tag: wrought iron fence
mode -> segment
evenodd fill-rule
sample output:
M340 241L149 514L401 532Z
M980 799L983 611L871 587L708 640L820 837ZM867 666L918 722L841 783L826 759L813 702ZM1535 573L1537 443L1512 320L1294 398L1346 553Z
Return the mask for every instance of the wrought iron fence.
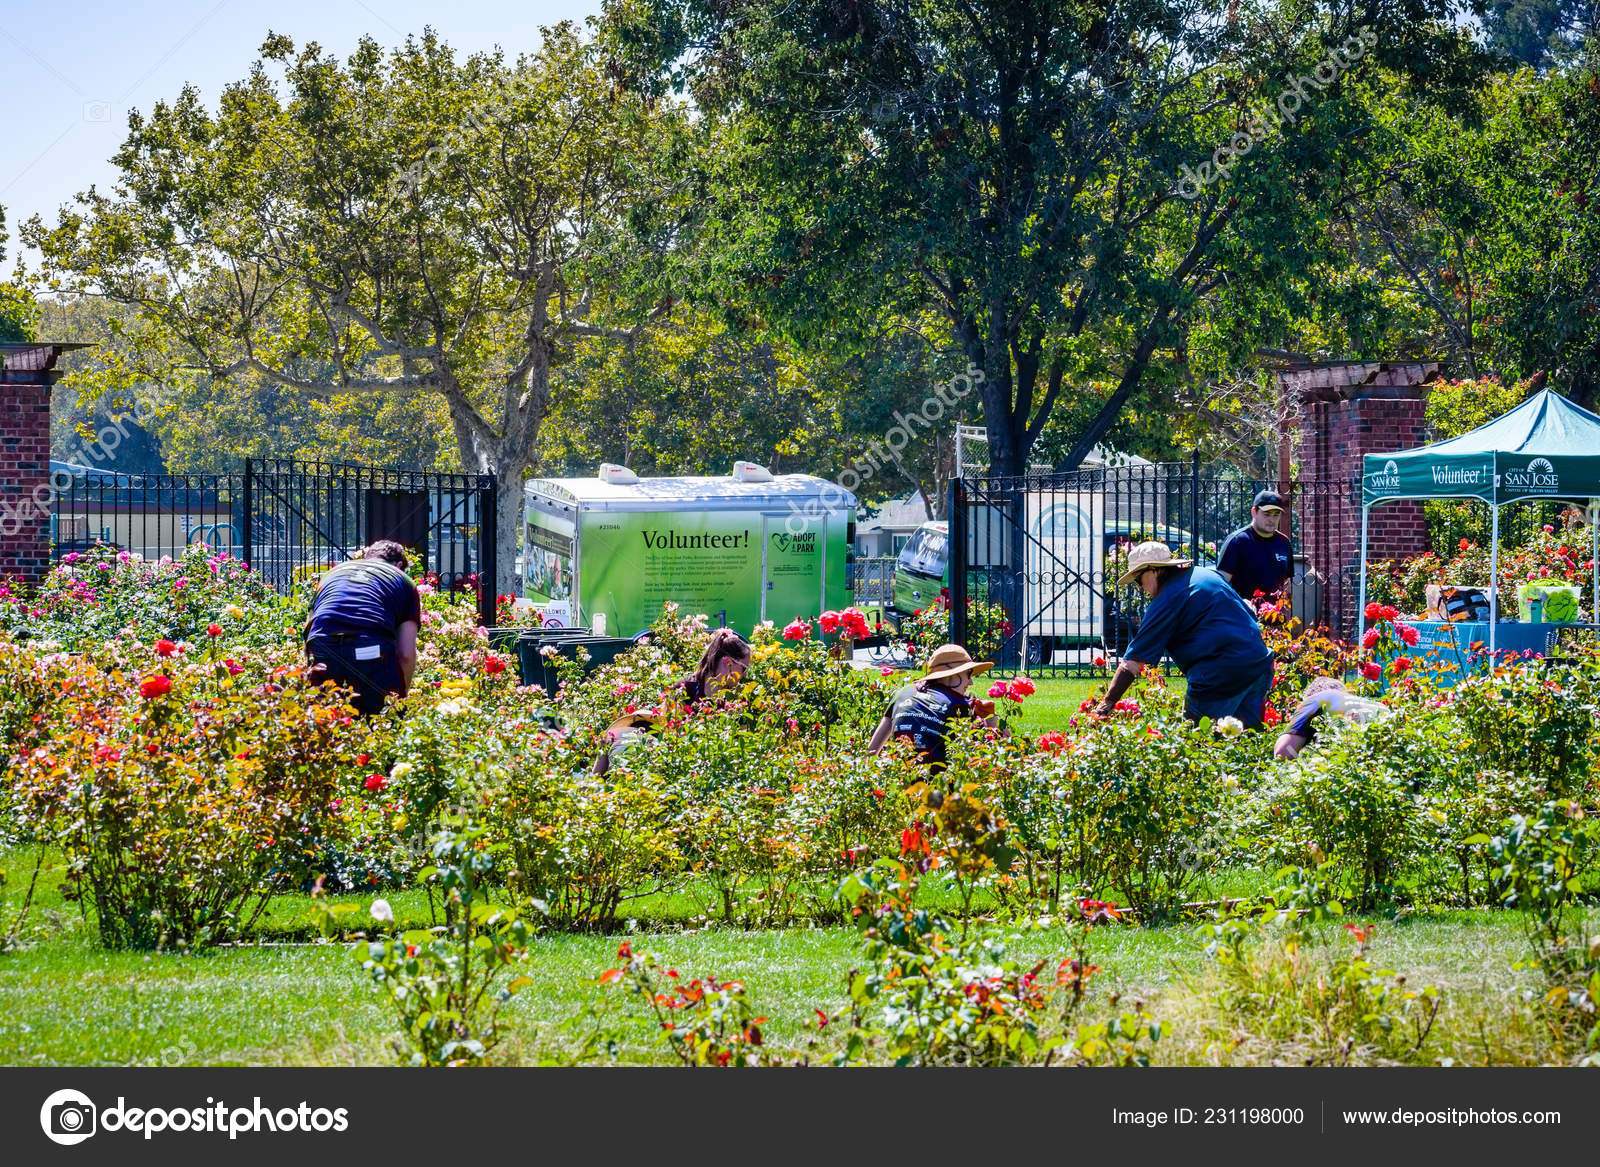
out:
M848 566L850 584L854 602L858 605L888 605L893 599L893 578L898 559L894 557L855 558Z
M52 525L53 557L105 543L152 559L181 556L189 545L200 543L243 559L274 589L283 592L378 538L392 538L422 553L425 571L436 574L443 589L489 583L479 590L481 619L494 623L495 534L494 476L437 473L282 459L248 460L242 473L207 475L126 475L79 467L56 471L53 483Z
M1146 601L1135 586L1117 586L1118 562L1132 544L1149 540L1165 541L1176 553L1213 566L1227 535L1248 523L1254 494L1276 485L1242 475L1233 468L1194 460L998 478L960 479L951 484L950 570L952 639L968 643L970 603L992 605L984 620L1005 629L995 658L1004 666L1096 676L1120 656L1138 627ZM1287 499L1296 561L1286 595L1297 618L1342 632L1353 615L1355 569L1334 560L1342 520L1351 503L1349 483L1298 481Z

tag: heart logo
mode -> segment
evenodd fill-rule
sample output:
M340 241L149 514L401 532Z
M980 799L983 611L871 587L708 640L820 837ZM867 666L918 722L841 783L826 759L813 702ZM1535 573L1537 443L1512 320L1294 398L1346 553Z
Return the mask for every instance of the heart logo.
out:
M777 546L780 553L786 553L790 545L790 537L788 533L784 532L780 532L772 535L772 540Z

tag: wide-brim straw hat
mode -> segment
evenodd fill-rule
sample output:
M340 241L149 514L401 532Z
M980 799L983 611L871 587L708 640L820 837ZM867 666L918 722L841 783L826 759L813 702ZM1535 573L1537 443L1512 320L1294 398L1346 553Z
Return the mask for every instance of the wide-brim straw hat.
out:
M653 712L646 710L638 710L621 715L608 725L606 732L611 733L618 733L626 729L639 728L647 730L653 728L657 717Z
M929 658L923 680L938 680L966 673L978 675L993 667L993 661L975 661L965 648L956 644L946 644L935 650Z
M1139 544L1129 553L1128 570L1117 580L1117 586L1129 585L1144 571L1154 568L1167 567L1186 568L1192 566L1192 560L1174 558L1168 545L1158 540Z

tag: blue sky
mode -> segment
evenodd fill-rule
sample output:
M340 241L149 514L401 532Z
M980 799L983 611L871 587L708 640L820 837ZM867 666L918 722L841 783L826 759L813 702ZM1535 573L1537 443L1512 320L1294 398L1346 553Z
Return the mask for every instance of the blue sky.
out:
M0 56L5 78L0 90L0 205L4 205L10 238L6 270L23 254L16 227L36 212L52 224L57 208L94 183L107 189L116 173L108 161L125 136L127 113L175 96L186 82L196 83L209 101L229 82L244 77L268 30L288 35L299 45L314 39L326 50L345 56L364 33L389 46L431 24L459 52L502 47L512 56L537 46L540 26L598 13L601 0L449 0L446 4L407 0L274 0L266 5L243 0L162 0L160 4L80 0L66 7L57 0L0 0Z

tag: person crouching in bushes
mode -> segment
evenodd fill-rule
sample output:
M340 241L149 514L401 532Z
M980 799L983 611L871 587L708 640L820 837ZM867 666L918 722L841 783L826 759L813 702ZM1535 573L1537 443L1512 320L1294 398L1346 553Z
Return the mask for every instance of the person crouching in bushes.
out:
M352 688L356 692L355 707L365 716L381 712L389 692L403 698L408 694L417 662L417 637L421 621L420 594L406 572L410 560L401 545L389 539L372 542L355 558L335 566L321 576L305 628L305 651L308 663L307 682L315 686L331 679Z
M931 776L942 773L946 766L948 729L952 721L983 717L983 723L993 727L992 706L986 711L970 693L973 677L991 669L993 662L974 660L963 646L947 644L936 649L930 658L924 675L913 684L897 691L869 741L869 751L876 756L891 738L908 738Z
M1313 740L1317 731L1317 719L1325 713L1332 713L1360 724L1368 724L1389 715L1392 711L1381 703L1348 692L1343 681L1336 678L1325 677L1315 679L1309 684L1286 729L1275 742L1274 757L1290 761Z
M736 689L741 685L752 658L751 646L737 633L729 628L719 628L713 632L695 671L679 683L685 706L691 708L708 699Z
M1128 571L1117 581L1118 587L1136 582L1151 601L1112 679L1106 696L1094 710L1095 716L1109 716L1122 695L1145 669L1159 664L1163 656L1170 656L1187 678L1185 716L1188 720L1236 718L1249 730L1262 725L1265 701L1274 677L1274 660L1262 637L1256 613L1217 570L1194 566L1191 560L1174 558L1165 542L1141 542L1129 555Z
M641 710L621 715L610 724L605 732L606 748L597 756L592 772L598 776L614 771L627 771L630 767L630 757L647 745L647 739L656 727L656 716L650 711Z

